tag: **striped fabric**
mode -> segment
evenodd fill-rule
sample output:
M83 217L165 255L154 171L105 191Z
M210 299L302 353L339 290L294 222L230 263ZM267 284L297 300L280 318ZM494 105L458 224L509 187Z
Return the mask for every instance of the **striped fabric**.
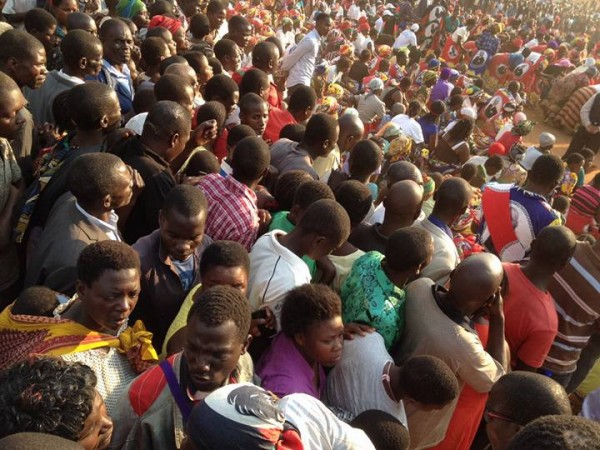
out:
M600 206L600 190L591 185L585 185L576 190L571 200L570 210L571 209L575 210L578 214L589 217L594 217L596 212Z
M544 364L544 368L556 373L569 373L574 371L582 350L586 345L591 335L598 330L600 323L600 245L593 247L588 243L578 243L574 256L562 270L555 274L549 286L549 291L554 299L559 321L557 335Z

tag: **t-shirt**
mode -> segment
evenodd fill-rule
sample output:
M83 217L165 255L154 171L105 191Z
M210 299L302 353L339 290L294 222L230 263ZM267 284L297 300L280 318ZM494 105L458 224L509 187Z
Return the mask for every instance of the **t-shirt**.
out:
M277 237L287 234L279 229L266 234L257 240L250 254L250 273L248 285L248 298L254 311L264 305L269 306L277 320L277 325L279 330L281 309L284 297L289 290L304 284L310 283L311 277L309 269L301 258L279 243Z
M268 143L273 143L278 140L279 140L281 131L287 124L294 124L297 122L289 111L273 107L269 108L269 115L266 127L262 137Z
M375 448L363 430L354 428L341 421L318 400L306 394L293 394L281 399L279 405L284 413L286 420L295 426L299 431L304 450L375 450Z
M558 325L558 320L552 297L548 292L541 292L525 275L518 264L512 263L504 263L503 267L508 281L508 290L504 298L505 330L505 336L511 351L511 366L515 368L518 358L528 365L536 368L541 367L557 333Z
M304 170L316 180L319 180L318 175L312 166L312 160L308 152L299 146L299 143L283 138L285 139L280 139L271 146L271 164L279 170L280 175L292 170Z
M273 214L271 223L269 225L269 231L280 230L284 231L288 233L295 229L295 225L288 219L289 212L285 211L280 211L274 214ZM317 269L316 262L312 259L305 255L301 258L307 265L312 276L316 276Z
M173 259L171 259L173 266L177 272L182 285L183 290L185 291L189 290L194 279L194 259L192 254L186 260L180 261Z
M303 393L319 399L324 395L326 383L326 376L322 366L318 365L319 377L319 383L318 388L313 381L315 374L311 366L301 353L291 338L280 332L273 340L269 348L260 359L256 367L256 372L262 381L262 387L280 397L295 393Z
M341 408L351 413L355 416L365 411L373 409L384 411L394 416L407 427L407 419L402 401L398 402L392 400L385 390L382 378L386 364L394 362L386 350L382 336L377 331L363 336L358 336L351 340L345 341L341 360L337 363L328 375L327 394L327 403L331 406Z
M520 162L520 165L524 168L529 171L532 167L534 162L543 154L537 147L531 145L525 152L523 157Z

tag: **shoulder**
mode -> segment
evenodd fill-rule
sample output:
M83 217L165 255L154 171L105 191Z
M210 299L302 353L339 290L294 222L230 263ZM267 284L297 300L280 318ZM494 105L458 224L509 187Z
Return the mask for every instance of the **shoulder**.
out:
M142 416L149 410L167 386L167 381L162 369L158 365L146 371L135 379L130 385L128 395L130 404L133 410L138 416ZM178 355L174 355L166 360L173 366L178 365L180 360Z

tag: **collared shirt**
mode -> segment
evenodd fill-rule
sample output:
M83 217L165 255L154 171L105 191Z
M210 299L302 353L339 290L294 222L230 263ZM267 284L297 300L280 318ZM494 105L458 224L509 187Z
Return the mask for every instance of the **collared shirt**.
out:
M103 59L102 69L96 79L100 82L108 85L114 88L117 94L122 114L128 113L133 107L133 102L134 90L131 75L128 67L124 64L122 67L122 71L120 71L108 62L107 60Z
M292 48L289 54L284 57L281 68L285 71L289 71L289 75L286 82L286 87L291 87L297 85L303 85L310 86L316 62L320 47L320 43L321 37L315 29L308 33L306 35L299 44Z
M205 231L209 235L216 240L232 240L241 244L249 251L256 240L259 224L257 201L256 195L250 188L238 181L232 176L223 177L218 174L209 174L198 183L198 187L204 192L208 202L208 214Z
M109 221L106 222L90 214L76 202L75 206L80 213L89 220L92 224L96 226L108 236L110 240L117 241L122 241L117 227L118 217L114 210L111 210L109 217Z
M186 296L192 287L200 283L199 260L204 250L213 242L206 234L192 255L193 261L193 270L190 282L184 287L179 273L172 259L166 252L161 242L159 228L149 235L141 238L133 245L133 249L139 254L141 262L141 291L137 305L130 321L132 323L139 318L143 321L147 329L153 332L153 344L157 349L161 349L164 338L170 325L175 318Z
M453 234L451 228L445 223L443 221L432 214L428 217L428 218L431 223L432 223L443 231L451 238L453 238Z

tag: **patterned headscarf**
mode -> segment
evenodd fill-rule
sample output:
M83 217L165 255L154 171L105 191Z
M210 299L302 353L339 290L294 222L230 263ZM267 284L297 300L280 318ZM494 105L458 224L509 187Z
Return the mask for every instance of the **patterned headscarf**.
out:
M536 123L530 120L524 120L513 126L511 131L513 135L521 136L525 136L529 134L533 129Z
M391 141L388 151L388 153L391 157L390 161L393 162L400 160L404 160L408 158L410 154L411 148L411 139L407 136L401 133L398 137Z
M140 0L120 0L117 5L116 11L120 17L130 19L136 16L137 14L146 9L145 4Z
M331 83L328 88L327 91L327 95L333 97L338 100L339 100L343 97L344 93L344 91L343 87L336 83Z
M422 80L423 84L429 84L434 82L437 81L437 73L433 71L429 70L426 70L423 75Z
M168 29L173 35L182 27L182 23L175 19L166 16L158 15L152 18L148 26L148 30L157 27L162 27Z

